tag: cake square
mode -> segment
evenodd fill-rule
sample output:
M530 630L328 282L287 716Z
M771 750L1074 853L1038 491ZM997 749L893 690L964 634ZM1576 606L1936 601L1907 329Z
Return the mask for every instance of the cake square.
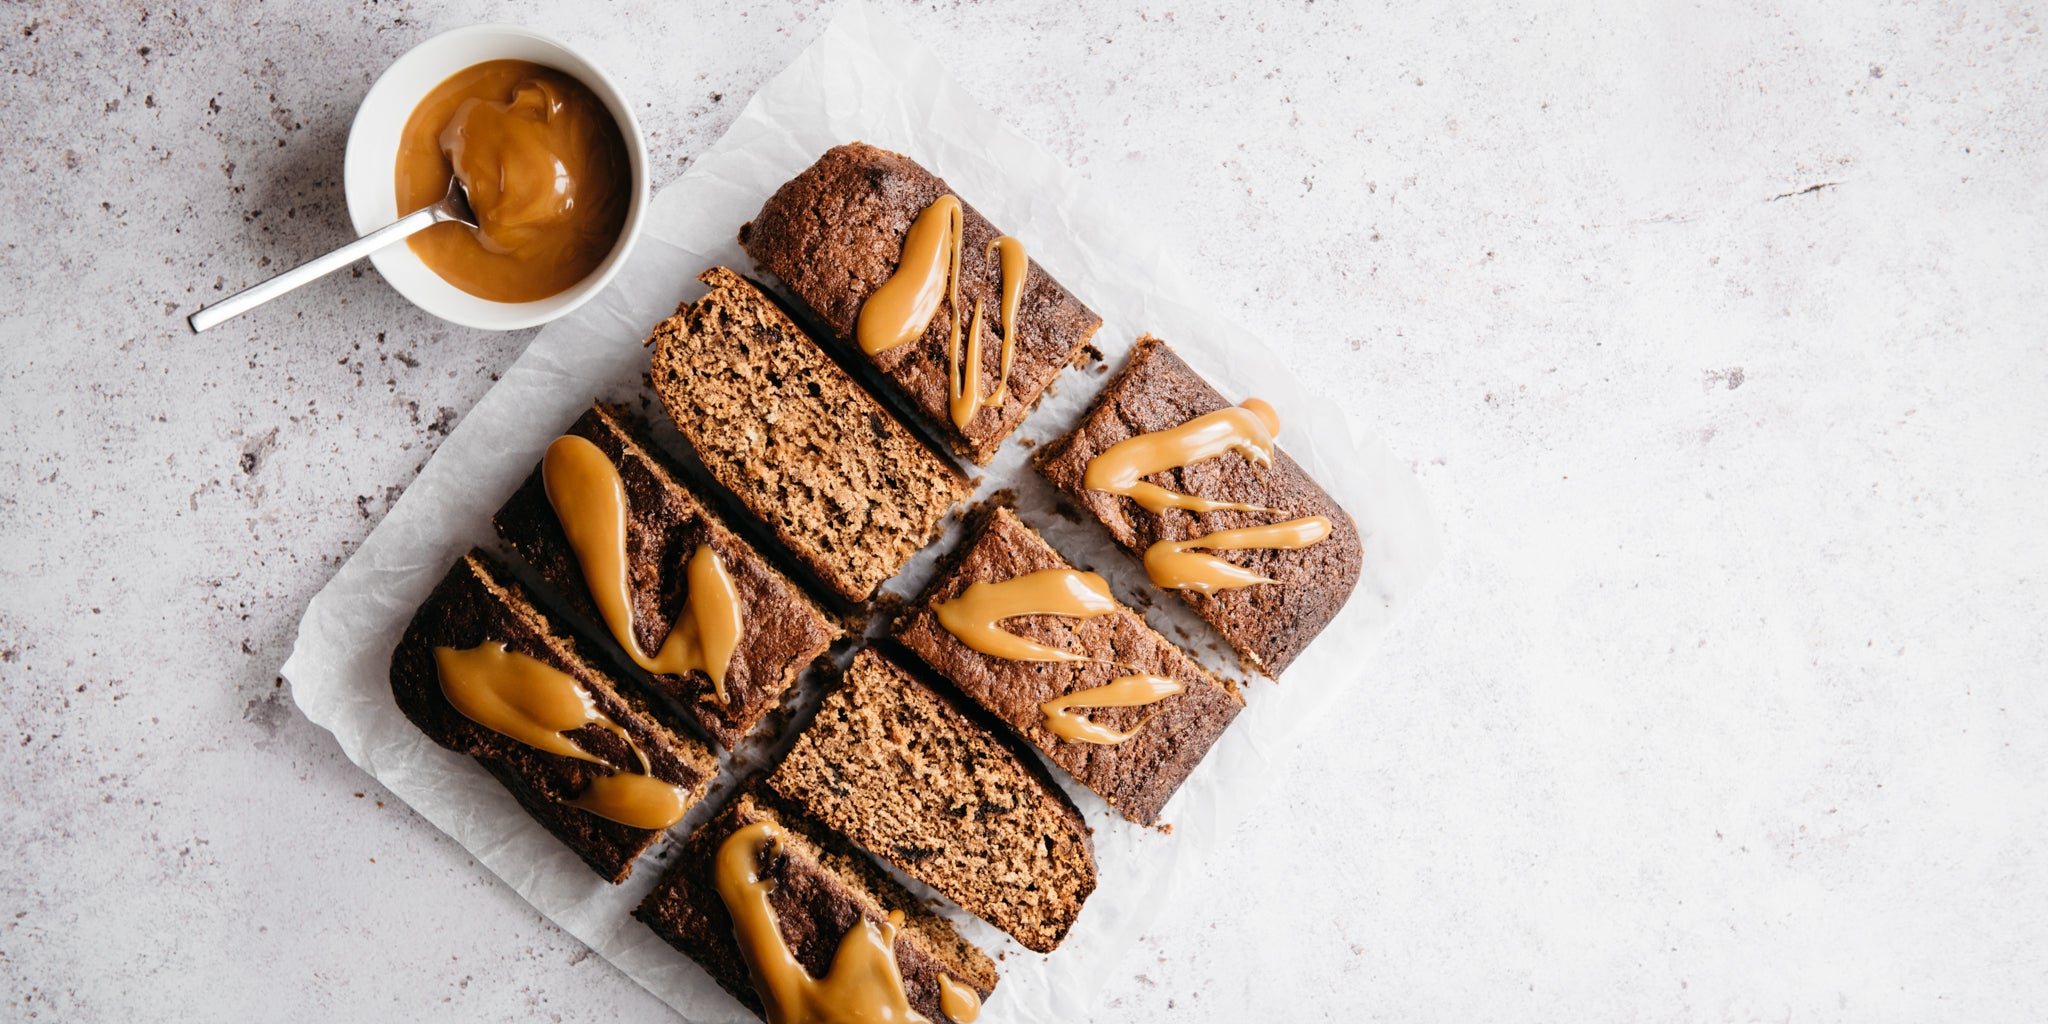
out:
M652 382L663 406L719 485L732 492L809 570L847 601L861 602L938 534L948 511L972 492L969 480L946 458L928 448L896 420L754 284L722 266L699 276L712 290L654 328Z
M993 962L846 841L759 792L744 791L684 843L675 864L633 914L671 945L698 963L718 984L765 1021L769 1018L741 949L734 920L717 888L717 863L724 844L743 829L765 822L772 827L776 844L754 864L759 878L774 885L768 896L780 939L812 978L827 977L843 937L865 921L882 926L892 910L905 914L892 948L910 1007L933 1022L946 1022L942 986L946 979L972 989L975 1003L991 994L998 980Z
M631 635L643 657L654 657L692 606L691 566L699 551L710 548L737 596L739 631L723 669L723 700L706 665L679 672L651 671L649 678L723 747L731 748L777 705L799 676L843 631L816 603L733 530L648 441L643 426L622 409L600 404L583 414L563 435L589 441L613 466L625 496L625 564ZM493 518L497 531L578 614L610 627L546 488L544 460Z
M1217 680L1134 611L1111 598L1100 576L1080 573L1009 508L997 506L979 512L949 565L894 627L894 636L933 668L1129 820L1148 826L1244 705L1233 687ZM1179 691L1136 706L1089 707L1086 695L1114 693L1119 680L1162 679ZM992 646L971 630L965 639L948 628L949 612L969 616L968 627L994 628L1044 649L1016 659L976 648ZM1066 614L1030 613L1049 604L1015 587L1037 583L1091 587L1082 606L1068 605ZM1084 711L1089 729L1065 728L1060 716ZM1045 710L1049 702L1081 699L1069 709ZM988 600L976 607L965 598L971 587ZM1004 585L1013 593L1005 605Z
M837 687L764 785L769 792L1037 951L1050 952L1062 940L1097 882L1092 843L1081 815L1031 754L981 725L946 698L870 646L858 653Z
M662 836L664 829L630 826L573 805L590 794L601 779L639 771L635 748L646 756L646 776L675 787L676 815L702 797L717 768L715 757L702 742L671 731L637 695L615 683L480 551L459 560L416 613L393 653L390 674L393 696L405 716L439 745L472 757L493 774L537 821L563 841L599 874L615 884L626 879L636 858ZM472 720L450 700L443 680L438 649L461 652L493 649L498 645L513 659L529 659L546 671L564 674L584 693L587 705L617 727L617 733L595 721L558 734L569 746L605 763L540 749Z
M1098 396L1075 430L1040 449L1035 459L1039 472L1105 526L1120 546L1147 564L1156 584L1163 574L1150 568L1161 552L1212 554L1241 575L1266 581L1207 593L1182 588L1173 591L1210 623L1251 667L1277 678L1340 611L1356 585L1362 566L1362 543L1351 517L1283 451L1272 449L1269 467L1236 449L1143 476L1143 485L1208 502L1253 506L1199 511L1171 506L1154 512L1133 497L1088 485L1090 464L1118 444L1187 426L1195 420L1233 407L1159 338L1145 336L1135 346L1126 365ZM1319 518L1324 521L1325 536L1302 547L1203 551L1199 541L1222 533Z
M1003 365L1004 253L992 245L1003 233L963 200L960 204L959 309L962 353L970 348L971 312L978 301L986 312L977 345L982 395L994 395L1001 383L1002 401L983 405L960 427L952 414L953 314L943 303L919 336L871 356L878 367L953 450L978 465L986 465L1063 369L1090 357L1089 342L1103 322L1036 263L1025 256L1017 300L1012 358L1005 378ZM857 142L834 147L777 191L738 236L750 257L784 283L857 358L862 358L858 326L864 305L903 265L913 224L936 200L953 193L948 184L906 156Z

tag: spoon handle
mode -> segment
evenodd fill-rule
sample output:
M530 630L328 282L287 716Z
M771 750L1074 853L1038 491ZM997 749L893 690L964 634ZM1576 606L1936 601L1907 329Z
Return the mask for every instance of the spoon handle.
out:
M441 219L439 203L416 211L334 250L198 310L187 318L189 327L197 334L312 281L432 225Z

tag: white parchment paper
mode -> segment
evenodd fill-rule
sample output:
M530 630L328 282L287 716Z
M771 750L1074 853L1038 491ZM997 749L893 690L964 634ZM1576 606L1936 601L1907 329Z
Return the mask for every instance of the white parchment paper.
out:
M1165 811L1171 834L1125 824L1087 791L1068 786L1093 827L1100 882L1063 947L1048 957L1030 953L979 921L946 907L970 938L1001 959L1002 982L982 1019L1050 1024L1081 1018L1125 949L1169 898L1202 892L1205 871L1227 876L1247 865L1205 865L1212 845L1252 808L1271 781L1272 758L1293 731L1344 690L1368 684L1370 648L1404 598L1422 584L1438 557L1434 523L1412 477L1358 420L1305 390L1272 348L1202 308L1160 244L1130 226L1068 168L982 110L945 72L937 56L857 1L844 7L821 37L751 100L730 131L654 200L643 241L610 290L569 318L547 327L445 441L415 482L309 607L283 674L306 717L332 731L348 756L468 850L542 912L692 1021L749 1021L752 1015L628 914L662 872L660 855L644 859L626 886L607 886L472 762L435 746L397 711L388 687L389 656L413 611L463 550L493 543L489 517L535 465L546 445L595 398L641 400L648 356L640 344L653 324L702 291L694 275L717 263L752 270L734 235L774 189L834 144L860 139L910 155L946 180L1107 321L1096 342L1114 368L1142 332L1158 333L1233 400L1259 395L1283 411L1281 442L1355 517L1365 540L1364 574L1350 604L1279 682L1249 681L1246 709ZM1101 527L1056 515L1052 490L1026 466L1027 448L1013 440L983 474L982 493L1014 487L1020 513L1074 561L1104 573L1121 596L1220 670L1236 673L1226 648L1176 600L1152 597L1139 566L1113 548ZM1018 436L1047 441L1072 425L1107 375L1069 371ZM957 528L885 589L908 596L922 586L936 557L957 539Z

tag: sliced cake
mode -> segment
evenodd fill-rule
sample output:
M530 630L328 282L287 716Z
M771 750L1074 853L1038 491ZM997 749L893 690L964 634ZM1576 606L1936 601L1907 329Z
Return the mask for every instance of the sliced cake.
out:
M1103 524L1122 547L1143 561L1154 583L1174 591L1221 634L1250 666L1277 677L1341 610L1360 577L1362 544L1353 520L1300 466L1273 445L1280 419L1271 405L1254 398L1234 407L1162 341L1147 335L1072 432L1039 450L1036 461L1041 473Z
M635 860L702 795L718 766L703 743L671 731L638 696L616 684L479 551L458 561L413 618L393 654L389 681L400 710L437 744L475 758L507 787L527 811L609 881L623 881Z
M1041 953L1058 946L1096 884L1096 872L1089 832L1077 810L1028 751L1018 750L874 649L862 650L782 763L766 780L767 790Z
M949 460L921 444L757 287L729 269L715 268L700 276L711 291L658 326L652 334L652 383L666 410L715 479L767 525L810 571L848 601L865 601L914 554L936 536L948 511L972 491L969 482Z
M775 707L799 676L842 632L814 602L732 530L647 441L643 427L622 410L599 404L578 418L493 520L498 531L578 613L608 628L627 654L711 736L729 749ZM565 527L566 517L591 517L599 527L618 521L615 501L624 501L624 537L577 522L577 538L593 548L587 565Z
M843 343L870 357L957 452L977 464L987 464L1062 369L1087 357L1088 343L1103 322L1026 255L1023 241L1008 238L936 176L906 156L857 142L832 148L796 178L783 185L739 235L748 255L786 284ZM970 352L979 386L964 406L955 371L964 378ZM924 291L926 303L891 301ZM984 315L977 326L972 315L978 303ZM957 301L938 302L941 289Z
M948 566L895 627L895 636L947 679L1132 821L1149 825L1243 706L1234 689L1219 681L1112 596L1100 575L1078 571L1009 508L980 511Z
M749 936L773 949L778 941L812 982L830 977L842 991L853 986L852 979L835 976L834 955L864 924L886 930L891 912L902 912L892 947L907 1007L935 1022L972 1020L980 1001L991 993L998 979L992 961L847 842L762 794L744 792L684 842L674 866L634 913L658 935L702 966L718 984L765 1021L772 1019L742 948L741 927L763 928L758 918L739 925L720 892L720 856L732 842L753 843L738 853L757 879L772 886L767 895L774 935ZM858 961L841 971L860 970Z

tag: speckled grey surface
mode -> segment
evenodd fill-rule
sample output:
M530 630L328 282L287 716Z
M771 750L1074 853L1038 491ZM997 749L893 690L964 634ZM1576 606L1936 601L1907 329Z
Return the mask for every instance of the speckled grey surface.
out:
M2048 1014L2048 567L2048 401L2047 43L2025 4L1507 5L1481 14L1354 5L1178 5L1120 14L1064 3L888 8L944 51L969 89L1185 249L1184 267L1233 317L1271 336L1305 379L1355 405L1414 466L1444 520L1446 562L1349 700L1296 750L1281 800L1216 862L1217 884L1165 913L1105 998L1098 1020L1238 1020L1277 1007L1299 1020L2036 1020ZM183 312L345 237L338 164L353 105L388 59L442 27L520 19L587 47L641 104L659 183L676 174L823 22L809 6L635 3L528 12L497 4L13 5L1 12L0 349L0 682L9 856L0 876L0 1011L10 1019L658 1019L665 1012L377 789L294 711L275 678L302 607L528 337L451 329L409 308L370 272L339 276L200 339L184 333Z

